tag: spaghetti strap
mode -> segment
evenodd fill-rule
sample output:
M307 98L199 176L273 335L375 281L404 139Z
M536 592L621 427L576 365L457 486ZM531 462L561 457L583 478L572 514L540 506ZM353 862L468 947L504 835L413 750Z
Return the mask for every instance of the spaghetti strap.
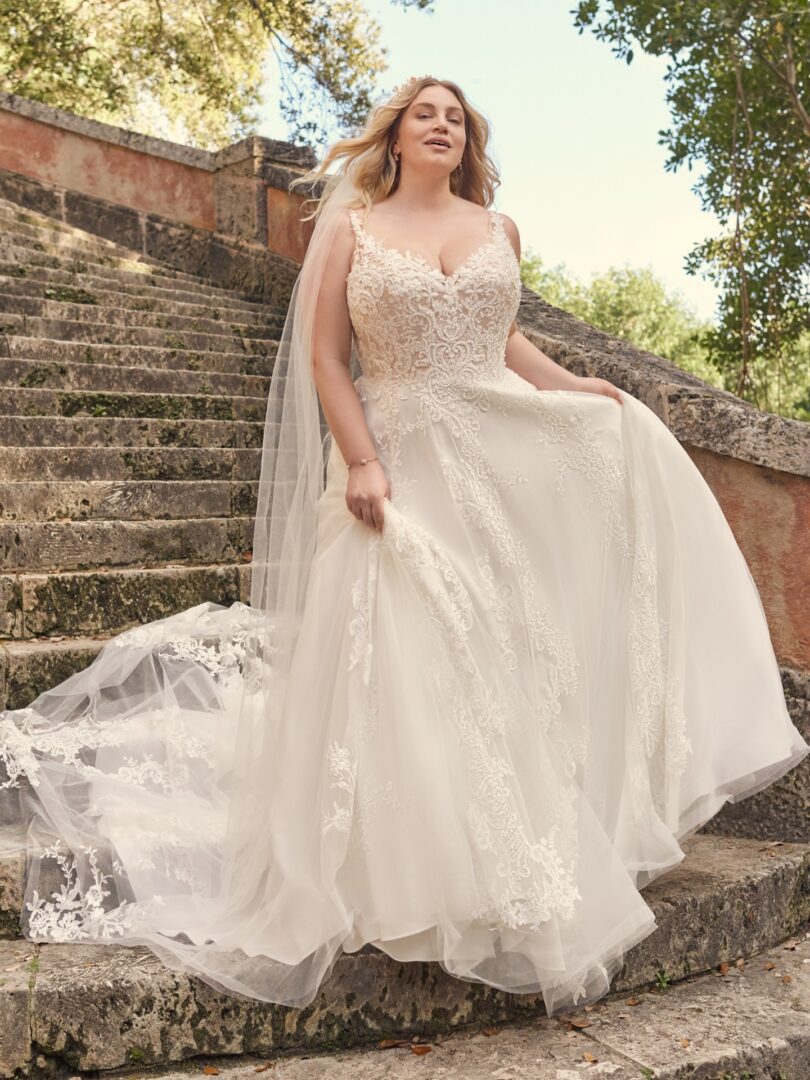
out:
M365 242L368 235L361 220L357 208L348 207L348 213L357 242L361 244ZM366 209L364 217L367 216L368 209Z

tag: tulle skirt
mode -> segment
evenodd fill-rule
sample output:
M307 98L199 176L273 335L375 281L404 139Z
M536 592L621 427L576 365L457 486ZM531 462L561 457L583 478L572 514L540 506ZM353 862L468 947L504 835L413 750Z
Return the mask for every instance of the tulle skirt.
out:
M475 425L430 423L419 395L394 398L388 387L361 376L358 387L392 485L381 533L355 518L345 505L347 467L333 442L318 517L318 545L290 667L274 669L275 638L289 633L264 612L206 604L122 634L108 643L90 667L0 721L2 848L28 851L22 930L31 940L145 944L164 961L230 993L302 1008L310 1003L340 955L371 944L400 960L436 961L451 975L517 993L542 993L549 1014L605 994L628 949L655 929L655 920L639 889L685 857L680 842L730 801L755 793L795 766L810 750L790 720L758 590L715 497L684 449L648 407L625 392L622 403L583 391L537 391L509 370L475 388Z

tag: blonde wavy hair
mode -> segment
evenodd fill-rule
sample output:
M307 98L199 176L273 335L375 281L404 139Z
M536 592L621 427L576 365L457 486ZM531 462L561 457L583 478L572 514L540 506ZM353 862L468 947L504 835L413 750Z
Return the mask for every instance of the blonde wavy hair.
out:
M393 147L397 137L403 114L425 87L433 85L443 86L456 96L463 110L466 135L466 143L461 163L450 176L450 189L453 194L485 207L492 206L496 187L501 184L498 172L487 152L491 127L485 117L469 103L460 87L453 81L424 76L409 81L396 89L388 101L374 107L359 135L340 139L331 146L318 166L292 181L288 190L304 184L319 188L321 193L315 198L306 199L302 205L313 202L317 204L313 213L301 220L308 221L318 216L328 201L332 190L345 172L351 172L360 202L367 208L394 192L399 184L399 164L393 154ZM336 162L342 162L336 173L328 174L329 166Z

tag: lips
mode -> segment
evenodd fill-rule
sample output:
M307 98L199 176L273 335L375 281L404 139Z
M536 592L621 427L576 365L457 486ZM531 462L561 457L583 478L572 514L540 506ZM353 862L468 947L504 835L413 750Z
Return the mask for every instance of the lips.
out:
M426 140L426 145L437 145L449 149L449 142L440 138L435 138L437 139Z

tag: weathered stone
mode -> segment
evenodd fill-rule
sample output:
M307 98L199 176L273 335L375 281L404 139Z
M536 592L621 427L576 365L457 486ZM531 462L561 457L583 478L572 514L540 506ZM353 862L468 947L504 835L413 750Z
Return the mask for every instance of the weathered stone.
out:
M120 630L167 616L207 601L228 605L240 599L237 566L216 567L183 567L42 575L21 575L23 618L23 633L25 637L52 635L96 635Z
M260 466L260 450L173 448L94 448L84 447L20 449L0 446L0 476L13 477L17 480L121 480L126 479L157 480L258 479Z
M211 371L167 370L143 367L129 367L82 362L78 363L29 359L7 359L0 370L0 386L31 389L46 388L98 393L111 392L118 394L158 394L162 396L185 395L222 395L264 399L269 389L269 378L257 376Z
M240 351L251 351L246 342L258 343L267 347L274 343L273 336L281 331L281 326L264 325L256 326L234 322L227 325L219 335L169 324L166 328L142 325L120 326L108 324L102 321L76 320L35 316L21 316L12 312L0 312L0 323L17 328L23 318L26 334L40 337L83 342L136 345L154 345L166 348L172 348ZM10 332L20 333L16 328Z
M531 1020L531 1029L562 1031L574 1010L548 1022L541 995L505 994L490 987L454 979L434 963L398 963L368 945L354 954L342 954L309 1007L296 1009L230 996L165 965L146 948L109 944L39 945L30 1001L38 1027L27 1053L43 1052L53 1065L79 1070L165 1065L195 1058L247 1053L273 1054L361 1046L387 1036L447 1036L473 1025ZM751 992L771 1028L752 1025L760 1043L785 1027L775 1022L793 1008L806 1024L810 1006L802 1005L810 943L761 954L792 934L801 933L808 899L791 908L790 897L801 891L801 877L810 859L810 847L779 851L777 864L745 842L691 837L685 861L643 891L663 928L628 952L626 965L607 997L580 1015L588 1023L575 1038L594 1040L636 1064L649 1059L685 1068L701 1059L730 1019L718 1009L731 1007L736 994L747 1009ZM30 946L29 942L0 942L0 967L14 966ZM654 937L659 937L655 959L632 959ZM723 936L725 920L736 906L743 913ZM684 944L699 929L697 945L686 944L691 967L684 963ZM715 968L728 962L728 974L695 975ZM735 1038L743 1046L746 1025L735 1025ZM631 987L639 1004L626 1004L622 996ZM775 975L764 969L765 956L773 957ZM784 1043L767 1043L771 1050L786 1050ZM786 1041L794 1053L796 1029ZM708 920L709 928L695 927L695 919ZM642 1040L644 1049L633 1049L632 1040ZM777 912L770 909L769 899L777 897ZM697 880L697 903L690 886ZM650 1027L659 1010L663 1020Z
M91 663L106 639L73 637L69 639L16 641L7 640L0 645L0 660L3 666L4 701L0 701L0 708L22 708L27 706L43 691L58 685L76 672L85 668Z
M202 484L183 481L97 481L0 483L0 521L97 520L114 520L188 519L251 515L255 509L255 485L212 480Z
M0 446L20 446L36 448L105 447L117 448L128 446L133 450L144 447L187 448L259 448L262 444L263 430L260 422L184 419L176 420L125 418L83 415L72 418L46 416L26 417L0 415Z
M42 571L53 569L64 571L116 566L155 565L186 562L201 565L240 561L252 545L253 521L247 518L220 518L188 520L119 521L113 520L54 522L0 522L0 572L20 572L32 566Z
M83 287L66 285L51 287L52 297L17 295L18 289L14 291L4 290L0 294L0 318L7 313L19 313L32 317L97 322L102 319L109 326L163 327L170 326L179 330L188 330L215 335L238 333L244 336L261 336L277 327L277 315L231 308L225 309L220 313L213 303L206 308L195 306L196 310L189 312L188 306L165 302L161 310L151 307L120 306L114 296L114 306L103 302L100 296Z
M89 344L77 342L42 340L9 333L6 338L9 356L49 365L72 363L86 365L119 365L126 368L138 367L147 370L179 370L196 372L232 372L245 375L271 375L276 353L275 343L270 343L267 352L259 351L249 353L200 351L144 345L110 344Z

